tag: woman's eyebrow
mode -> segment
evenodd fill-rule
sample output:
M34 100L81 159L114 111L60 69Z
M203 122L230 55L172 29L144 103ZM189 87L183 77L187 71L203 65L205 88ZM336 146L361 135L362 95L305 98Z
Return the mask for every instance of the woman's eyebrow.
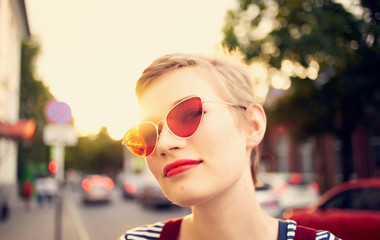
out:
M171 109L173 107L180 102L186 99L188 99L192 97L197 97L194 95L190 95L186 96L177 100L172 104Z
M185 99L192 98L190 97L195 97L195 95L190 95L183 97L177 100L172 103L169 109L168 112L165 113L164 118L166 118L168 113L169 113L170 110L171 111L174 106L179 103ZM147 121L152 122L156 124L160 121L165 120L163 119L159 119L156 117L152 115L153 116L149 116L142 118L141 117L141 122L145 122Z

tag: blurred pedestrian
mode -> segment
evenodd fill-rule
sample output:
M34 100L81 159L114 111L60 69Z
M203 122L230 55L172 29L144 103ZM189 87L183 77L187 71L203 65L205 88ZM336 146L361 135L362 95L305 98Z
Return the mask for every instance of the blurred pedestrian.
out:
M58 189L58 185L57 181L53 176L49 175L45 178L46 196L47 202L51 205L52 205L55 199Z
M0 183L0 222L6 221L9 217L10 213L10 209L8 201L8 193L2 185Z
M34 191L34 187L32 181L27 179L22 183L22 187L21 190L23 198L25 205L26 208L29 209L31 208L31 204Z
M45 203L47 196L46 175L38 175L36 178L35 182L35 186L37 198L37 202L40 207L43 207Z
M302 227L291 221L284 221L273 218L262 210L255 194L255 184L257 184L257 172L260 156L260 144L266 131L266 116L263 109L256 101L253 95L250 75L246 65L235 60L224 58L216 58L187 54L170 54L155 60L142 74L136 85L136 92L141 110L142 123L130 129L124 136L124 143L132 153L145 158L149 168L167 197L174 203L181 206L191 207L193 213L178 219L171 219L129 230L119 239L194 239L199 240L222 239L252 239L269 240L316 239L317 234L319 240L336 239L332 234Z

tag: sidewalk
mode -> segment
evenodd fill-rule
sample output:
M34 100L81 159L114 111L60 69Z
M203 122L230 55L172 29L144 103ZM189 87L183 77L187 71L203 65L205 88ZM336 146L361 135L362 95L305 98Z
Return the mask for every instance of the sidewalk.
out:
M56 226L59 226L59 221L56 221L57 213L57 207L55 205L40 207L34 201L30 209L28 210L20 198L10 203L11 207L10 217L4 222L0 222L0 240L89 240L86 232L81 223L81 221L71 197L66 194L63 199L61 219L61 234L56 230Z

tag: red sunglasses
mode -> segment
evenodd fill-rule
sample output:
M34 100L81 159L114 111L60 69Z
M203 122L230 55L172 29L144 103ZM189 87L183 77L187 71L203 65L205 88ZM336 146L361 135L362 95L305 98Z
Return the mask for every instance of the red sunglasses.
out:
M165 119L156 124L148 121L141 123L133 127L124 135L123 144L134 154L140 157L146 157L152 154L156 147L160 132L162 128L162 125L158 126L162 122L166 124L171 133L178 137L186 139L192 137L198 129L203 118L204 112L203 104L207 102L219 103L220 104L225 104L246 110L245 106L238 105L231 103L221 102L210 100L203 100L200 97L192 96L181 101L171 108Z

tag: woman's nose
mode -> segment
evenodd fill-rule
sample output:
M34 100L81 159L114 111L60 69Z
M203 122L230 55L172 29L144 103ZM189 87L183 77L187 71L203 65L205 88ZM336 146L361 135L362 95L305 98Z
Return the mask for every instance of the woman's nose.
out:
M179 137L173 134L168 127L167 124L161 123L163 124L158 124L158 133L159 133L157 145L157 154L163 157L166 156L170 154L175 150L181 149L185 147L187 142L187 140Z

